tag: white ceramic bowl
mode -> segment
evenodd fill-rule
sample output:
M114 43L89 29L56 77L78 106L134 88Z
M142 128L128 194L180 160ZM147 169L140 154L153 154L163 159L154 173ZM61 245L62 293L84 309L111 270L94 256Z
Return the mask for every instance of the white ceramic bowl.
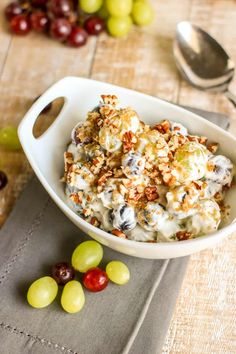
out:
M142 243L118 238L104 231L89 224L69 208L66 202L63 185L59 180L63 173L63 154L70 139L71 130L77 122L86 118L86 113L97 105L101 94L114 94L118 96L121 106L131 106L137 111L142 120L152 124L164 118L184 124L192 134L206 135L210 140L220 142L221 152L236 163L236 139L227 132L200 117L181 108L156 98L130 90L109 84L87 79L75 77L66 77L55 84L50 88L35 102L22 121L19 127L18 132L21 143L27 157L36 175L51 197L68 218L80 229L102 244L120 252L137 257L155 259L173 258L188 255L212 246L236 230L236 224L234 220L236 216L236 189L232 188L228 194L227 201L231 206L231 218L225 222L217 232L191 240L176 242L156 243ZM32 133L33 126L39 114L46 105L58 97L65 97L64 107L54 122L43 135L36 140Z

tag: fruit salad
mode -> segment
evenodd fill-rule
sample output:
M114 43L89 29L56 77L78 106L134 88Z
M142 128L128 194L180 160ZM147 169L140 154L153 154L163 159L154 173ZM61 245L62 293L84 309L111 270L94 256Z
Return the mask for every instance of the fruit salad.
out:
M112 234L113 236L142 242L160 242L184 240L190 239L216 231L228 211L224 203L225 194L232 184L234 169L232 162L225 156L216 154L218 143L208 142L206 137L193 135L188 132L187 128L180 124L169 120L164 120L153 126L144 123L132 108L119 108L117 96L111 95L102 95L100 104L94 109L88 113L85 121L78 122L72 131L71 140L64 154L65 167L63 180L65 184L65 191L70 207L88 222Z

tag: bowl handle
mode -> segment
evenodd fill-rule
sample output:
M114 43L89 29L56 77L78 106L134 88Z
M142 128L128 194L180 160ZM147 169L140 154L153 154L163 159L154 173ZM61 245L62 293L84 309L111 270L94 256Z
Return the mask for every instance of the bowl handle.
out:
M57 82L57 83L52 86L44 93L39 97L31 107L24 117L20 124L18 128L18 135L24 151L28 144L29 145L36 144L40 141L42 143L41 137L38 139L35 138L33 134L33 128L36 121L38 117L44 108L53 101L58 98L63 97L65 100L64 106L70 99L72 99L71 95L71 91L72 82L74 78L67 77ZM47 131L41 136L46 135ZM60 112L58 116L56 119L60 116Z

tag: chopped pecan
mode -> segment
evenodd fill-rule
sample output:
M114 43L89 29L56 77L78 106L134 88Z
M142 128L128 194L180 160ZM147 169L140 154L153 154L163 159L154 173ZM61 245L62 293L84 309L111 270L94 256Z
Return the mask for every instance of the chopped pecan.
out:
M102 100L104 104L116 106L118 102L118 100L117 96L113 95L101 95Z
M163 173L168 172L166 171L170 171L170 165L167 163L160 163L158 166L159 170Z
M206 145L207 141L207 138L203 136L199 137L199 136L188 135L187 137L189 141L193 142L197 142L201 144Z
M86 217L90 216L92 212L91 209L87 208L85 210L84 208L82 212L85 217Z
M211 143L207 145L207 149L214 154L216 153L219 147L219 144L217 143Z
M110 118L116 115L117 113L117 111L109 106L102 106L100 109L100 111L101 115L105 118ZM100 123L99 123L99 124L103 125Z
M217 192L214 196L215 201L218 203L220 203L223 199L224 196L223 195L221 192Z
M96 217L92 217L90 221L90 222L93 226L98 227L100 226L100 223Z
M111 177L113 173L111 172L113 171L102 171L99 177L97 182L99 186L100 185L101 185L105 184L106 180L110 177Z
M82 196L78 193L72 193L69 197L73 202L77 204L81 204L82 202Z
M124 174L122 169L114 169L114 176L115 178L124 177Z
M160 123L154 126L153 129L158 131L162 134L164 134L170 131L171 124L170 123L168 120L165 120Z
M186 137L180 134L176 135L172 135L172 136L168 142L168 145L171 152L173 153L181 146L186 142Z
M101 156L99 156L95 157L92 161L92 166L90 168L91 172L96 175L100 172L101 169L105 162L105 158Z
M207 166L207 170L211 172L214 171L215 167L216 166L212 163L208 161Z
M92 160L92 164L96 166L97 165L101 162L101 159L100 159L97 157ZM103 159L102 158L102 160L103 160Z
M112 234L120 238L126 239L127 237L121 230L117 229L113 229L111 232Z
M208 137L201 136L200 138L199 136L198 142L203 145L206 145L208 139L206 138Z
M132 131L130 131L126 132L123 136L123 140L122 138L123 144L123 149L124 153L125 153L131 150L136 143L137 142L137 138L136 137Z
M69 152L65 152L64 155L64 162L65 168L64 166L65 172L69 172L68 171L70 167L73 163L73 154Z
M119 185L119 190L122 196L124 196L128 191L128 189L122 184Z
M193 234L189 232L185 231L180 231L176 233L176 236L179 241L187 240L192 238Z
M157 199L158 197L159 199L159 193L158 195L157 189L154 185L153 187L146 187L144 192L148 201L153 201Z
M163 175L163 180L166 185L170 186L174 185L176 181L176 177L174 176L169 172L165 173Z
M201 190L202 189L202 185L201 181L193 181L192 183L197 190Z
M127 202L128 204L132 204L136 205L140 199L142 197L143 193L139 193L137 189L135 188L133 188L129 190L129 193L127 198Z
M168 157L170 162L174 160L174 157L172 152L170 151L169 150Z

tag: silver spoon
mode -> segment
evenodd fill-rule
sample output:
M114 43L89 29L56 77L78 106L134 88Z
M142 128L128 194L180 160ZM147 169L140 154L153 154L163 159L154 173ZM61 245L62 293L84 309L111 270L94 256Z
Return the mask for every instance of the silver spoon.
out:
M235 67L234 63L219 43L206 32L200 28L186 21L183 21L178 24L173 48L176 64L181 73L188 82L197 88L202 90L218 92L223 92L226 96L233 104L236 108L236 96L229 91L228 87L233 78Z

